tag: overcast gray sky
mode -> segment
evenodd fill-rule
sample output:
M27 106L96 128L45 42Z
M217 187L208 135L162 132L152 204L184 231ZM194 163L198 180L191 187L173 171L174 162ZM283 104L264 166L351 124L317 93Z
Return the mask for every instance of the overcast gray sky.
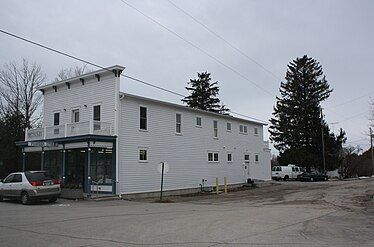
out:
M210 33L166 0L153 1L149 0L124 0L225 64L225 66L156 24L119 0L62 1L40 0L32 1L0 0L0 28L104 66L118 64L126 67L125 73L186 95L185 87L190 78L196 77L196 73L206 71L211 72L213 80L219 80L220 90L220 98L231 110L265 120L270 119L280 83L286 71L286 66L291 60L306 54L316 59L321 63L328 81L334 90L330 97L324 104L327 121L331 123L340 122L330 127L337 131L341 126L347 133L349 143L367 148L369 143L363 132L368 130L369 106L370 96L374 98L373 60L374 50L374 1L311 0L307 1L226 0L194 1L170 0L175 4L189 13L267 69L269 73ZM0 66L14 60L19 61L23 58L39 63L51 81L61 68L79 65L76 61L58 55L7 36L0 33ZM122 78L122 89L130 93L179 103L179 97L159 91L126 79ZM249 80L261 86L263 90L256 87ZM234 73L228 66L239 73Z

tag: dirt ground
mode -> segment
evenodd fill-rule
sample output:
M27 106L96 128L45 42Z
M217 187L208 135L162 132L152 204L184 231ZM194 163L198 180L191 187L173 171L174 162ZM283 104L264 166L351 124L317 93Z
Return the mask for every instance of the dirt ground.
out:
M155 203L151 200L128 201L124 200L104 201L77 201L59 200L56 204L42 203L26 206L10 201L0 202L0 246L314 246L374 246L374 178L367 179L319 182L271 182L254 189L249 189L217 195L188 196L168 197L173 203Z

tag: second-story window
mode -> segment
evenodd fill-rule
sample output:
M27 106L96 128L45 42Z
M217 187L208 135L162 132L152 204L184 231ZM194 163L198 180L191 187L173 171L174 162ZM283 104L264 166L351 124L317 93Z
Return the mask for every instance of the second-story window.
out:
M60 124L60 114L61 113L57 112L55 113L54 114L54 118L53 122L54 126L56 126Z
M79 121L79 109L74 109L76 110L72 110L72 122L74 123L78 123Z
M182 125L181 120L181 114L177 113L176 116L176 133L180 134L181 132L181 123Z
M213 126L214 134L214 138L218 138L218 121L217 120L213 120Z
M201 117L196 117L196 125L197 127L201 127L202 125L202 121Z
M93 108L93 120L96 121L101 121L101 106L99 105L95 105Z
M247 134L248 133L248 129L246 125L240 125L239 128L239 132L243 134Z
M147 108L145 107L140 107L140 129L143 130L147 130Z
M231 123L229 122L227 122L227 131L229 131L230 133L231 129Z
M254 135L258 135L258 128L256 126L254 129Z

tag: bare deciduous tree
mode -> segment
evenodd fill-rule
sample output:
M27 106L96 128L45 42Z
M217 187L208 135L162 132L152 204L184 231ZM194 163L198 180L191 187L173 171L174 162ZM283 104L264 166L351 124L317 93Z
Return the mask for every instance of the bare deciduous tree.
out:
M81 75L85 73L87 73L91 71L92 70L88 69L87 64L83 64L82 66L77 66L69 68L63 68L58 72L57 76L54 80L55 82L58 81L64 80Z
M43 85L46 79L46 74L42 71L41 66L34 63L30 63L25 59L23 59L22 63L18 65L15 61L4 65L3 69L0 70L0 110L2 115L8 112L24 115L24 127L31 127L34 122L38 120L35 116L38 109L42 101L42 94L36 89L40 86Z

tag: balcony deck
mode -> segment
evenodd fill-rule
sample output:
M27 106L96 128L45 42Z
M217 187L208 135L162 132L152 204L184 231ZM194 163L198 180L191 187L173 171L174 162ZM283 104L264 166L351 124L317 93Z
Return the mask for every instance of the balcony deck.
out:
M65 125L48 126L40 128L30 129L26 129L25 134L25 141L33 141L51 139L76 136L92 134L93 135L113 136L114 134L113 128L113 124L108 122L94 121L84 121L86 122L69 123L63 124Z

